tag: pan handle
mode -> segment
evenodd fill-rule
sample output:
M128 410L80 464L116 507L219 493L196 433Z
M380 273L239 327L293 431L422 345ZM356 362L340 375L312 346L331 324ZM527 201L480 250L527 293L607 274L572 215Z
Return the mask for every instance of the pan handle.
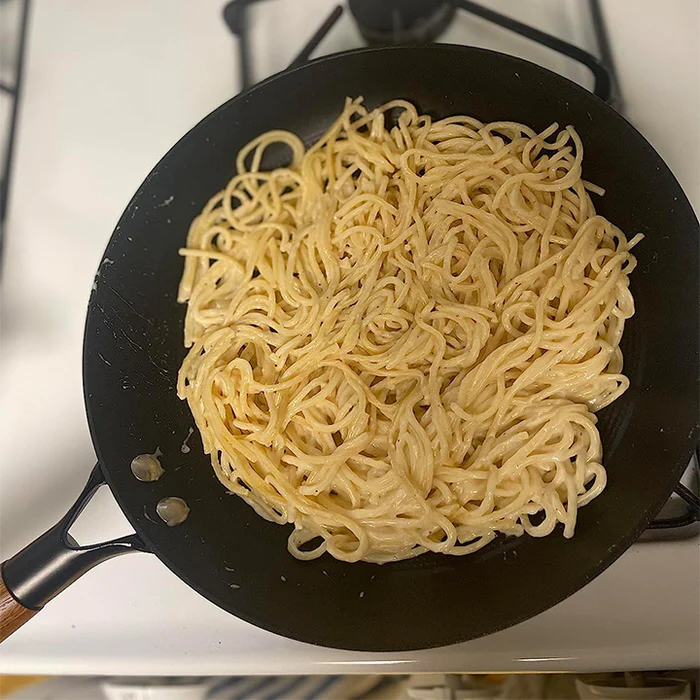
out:
M50 600L94 566L110 558L133 551L148 551L147 547L136 533L105 542L80 547L68 532L71 526L99 488L106 483L99 463L92 471L85 487L76 501L60 521L37 539L1 565L0 574L0 643L33 616Z

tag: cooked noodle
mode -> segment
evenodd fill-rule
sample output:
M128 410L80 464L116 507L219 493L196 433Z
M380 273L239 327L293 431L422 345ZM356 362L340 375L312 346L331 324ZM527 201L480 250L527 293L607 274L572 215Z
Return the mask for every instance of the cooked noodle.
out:
M575 129L553 124L541 133L511 121L486 124L462 115L435 121L400 99L370 111L353 99L323 137L307 150L297 135L277 130L258 136L237 155L237 175L211 199L189 230L179 301L188 301L184 343L191 347L179 374L178 394L187 400L219 480L267 519L296 526L288 541L291 554L307 560L326 552L347 562L399 560L430 551L459 555L477 551L499 534L546 536L561 522L565 538L573 536L578 509L602 493L607 480L595 414L627 389L619 345L625 321L635 312L628 278L636 263L629 251L641 236L631 239L596 212L587 191L603 192L581 179L583 148ZM289 166L261 172L264 150L280 141L292 152Z

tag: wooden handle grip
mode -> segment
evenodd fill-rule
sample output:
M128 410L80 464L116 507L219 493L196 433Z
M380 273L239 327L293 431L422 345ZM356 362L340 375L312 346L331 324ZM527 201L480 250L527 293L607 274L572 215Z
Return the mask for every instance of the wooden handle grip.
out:
M20 627L35 615L39 611L26 608L15 599L7 589L4 582L0 576L0 643L6 639Z

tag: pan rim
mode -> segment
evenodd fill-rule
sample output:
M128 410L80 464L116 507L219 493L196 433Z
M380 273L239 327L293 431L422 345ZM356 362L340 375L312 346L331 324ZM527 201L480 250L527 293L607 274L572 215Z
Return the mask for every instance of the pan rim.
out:
M193 131L197 130L232 103L240 100L253 99L255 93L278 80L322 63L329 64L357 54L363 54L416 51L495 55L501 60L511 62L514 66L525 65L568 85L587 99L602 106L611 120L616 120L635 133L655 160L666 169L666 174L685 197L682 187L670 169L646 138L626 119L601 99L571 80L529 61L491 50L450 44L423 46L367 47L333 54L315 59L303 65L282 71L234 96L205 116L179 139L156 164L140 185L121 216L105 250L105 256L119 230L131 214L141 192L159 172L165 160L177 152ZM457 635L431 635L439 638L430 643L393 645L389 647L372 645L371 640L363 646L344 646L336 641L329 644L296 632L285 626L277 626L269 620L241 611L232 612L189 576L188 572L160 551L158 546L143 528L120 495L118 485L104 459L97 438L96 420L91 405L94 399L88 395L88 382L86 374L88 344L87 339L88 328L93 319L94 310L91 297L87 311L83 343L83 391L89 430L105 478L117 502L130 524L152 552L180 579L207 599L230 614L265 630L297 641L351 651L395 652L434 648L464 642L478 637L461 637ZM668 489L660 493L653 507L649 509L627 536L608 549L605 556L596 567L591 567L575 578L575 583L547 601L545 605L534 605L532 610L511 617L508 623L493 629L490 635L531 618L556 605L572 595L600 574L636 541L668 499L692 454L700 432L697 423L689 435L679 457L668 471ZM698 229L697 217L688 201L688 208L694 219L695 228Z

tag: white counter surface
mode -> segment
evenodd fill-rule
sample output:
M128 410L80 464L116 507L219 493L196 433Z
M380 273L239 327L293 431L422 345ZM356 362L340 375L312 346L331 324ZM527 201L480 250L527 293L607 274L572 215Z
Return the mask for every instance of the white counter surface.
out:
M34 0L32 13L27 68L2 279L2 358L0 365L0 543L3 560L55 522L77 495L95 460L82 405L81 354L83 319L94 273L120 212L154 163L190 126L234 93L237 74L233 41L220 18L223 0ZM416 653L371 654L334 651L285 640L233 618L193 592L151 555L130 555L102 564L62 594L0 648L0 673L203 674L543 670L606 670L695 666L700 656L700 550L697 539L681 543L638 543L590 585L546 613L506 631L462 645ZM608 0L605 4L630 118L665 157L697 208L700 201L700 55L700 7L696 0ZM124 533L128 527L107 494L102 492L77 525L94 539Z

